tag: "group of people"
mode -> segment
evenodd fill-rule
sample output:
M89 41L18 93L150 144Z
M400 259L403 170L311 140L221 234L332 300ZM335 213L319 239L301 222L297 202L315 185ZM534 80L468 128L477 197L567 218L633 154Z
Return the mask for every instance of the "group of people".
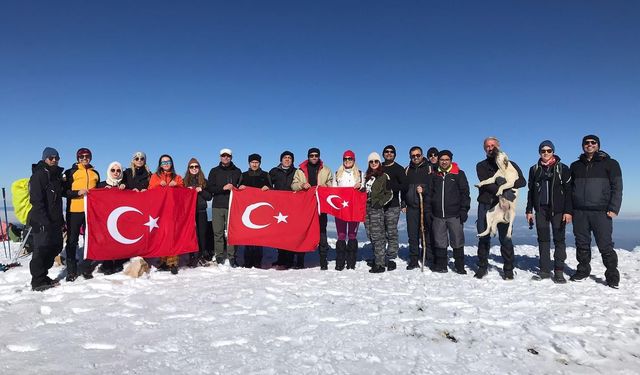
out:
M344 151L342 165L333 173L320 157L320 150L314 147L308 150L307 159L295 168L293 152L282 151L279 164L268 172L261 169L261 155L252 153L248 158L249 169L243 173L234 163L232 149L224 148L219 152L220 162L205 176L197 159L192 158L183 177L176 173L172 156L165 154L160 157L155 172L149 168L145 152L135 152L127 169L117 162L110 163L103 181L91 165L92 153L87 147L77 150L77 162L66 171L59 167L60 155L53 147L44 148L40 162L34 164L30 183L30 201L33 206L28 219L34 234L34 250L30 265L32 290L43 291L59 284L46 275L63 247L63 230L66 222L66 281L74 282L82 269L83 278L92 278L94 263L86 260L79 266L76 257L79 236L85 221L83 198L94 188L127 189L140 192L150 189L185 187L197 191L196 228L199 250L189 255L189 267L228 263L232 268L239 265L234 246L226 244L226 225L228 221L230 192L234 189L254 188L296 191L322 186L350 187L367 193L365 228L375 253L368 272L377 273L395 270L398 251L398 225L400 214L405 212L409 242L407 270L418 269L422 246L427 264L433 272L448 272L448 247L452 247L455 273L465 274L463 225L467 220L471 204L469 183L464 172L454 160L452 151L429 148L425 156L421 147L415 146L409 150L410 164L404 167L397 163L395 146L389 145L382 149L382 157L376 152L369 153L365 171L357 167L355 153L350 150ZM594 135L587 135L582 140L583 153L569 167L561 162L551 141L546 140L539 144L539 161L529 169L526 218L537 229L540 257L539 272L533 277L538 280L551 278L555 283L563 283L566 256L565 226L573 221L578 267L570 279L577 282L590 276L591 232L602 255L607 285L616 288L620 282L612 236L612 220L619 212L622 199L622 177L619 164L600 148L600 139ZM336 270L355 269L358 249L357 234L360 222L347 222L336 218ZM487 228L486 213L498 204L499 198L496 194L505 180L496 179L495 183L479 187L477 229L480 234ZM482 144L487 157L476 165L477 178L481 181L493 176L499 170L495 160L501 145L496 137L487 137ZM504 222L497 225L505 280L513 279L514 247ZM304 254L278 248L278 256L273 265L280 268L304 268ZM474 276L480 279L487 274L491 236L485 235L478 240L478 267ZM318 247L321 270L328 270L327 214L320 214L320 239ZM243 267L262 267L263 248L256 246L245 246ZM515 200L514 190L524 187L527 183L518 165L511 161L519 176L512 189L506 189L502 197ZM161 257L159 269L178 274L179 257ZM106 275L122 270L125 259L102 262L100 268ZM212 199L213 253L207 250L208 203ZM552 265L550 254L551 234L554 242L554 261ZM63 212L63 196L67 201L66 220Z

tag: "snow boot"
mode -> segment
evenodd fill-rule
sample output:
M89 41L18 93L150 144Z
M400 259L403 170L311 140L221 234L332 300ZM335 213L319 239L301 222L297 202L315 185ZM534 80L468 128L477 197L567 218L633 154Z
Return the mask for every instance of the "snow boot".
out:
M453 249L454 261L455 272L459 274L467 274L467 271L465 270L464 259L464 249L465 248L461 247L459 248Z
M320 250L319 257L320 265L320 269L323 270L328 270L327 252Z
M564 284L567 282L563 274L563 270L559 269L561 270L555 270L554 273L553 282L557 284Z
M338 271L342 271L345 267L346 258L347 252L347 248L346 250L347 245L345 240L338 240L336 243L336 264L335 269Z
M443 273L448 273L447 260L448 260L447 255L447 249L441 248L434 248L434 259L433 264L431 268L432 272Z
M419 267L418 260L417 256L411 256L408 263L406 267L406 270L411 270L415 269Z
M358 241L355 239L350 239L347 244L346 257L347 269L355 269L355 267L357 259L358 245Z
M387 271L391 271L395 270L397 266L394 260L388 260L387 263Z
M552 276L550 272L543 271L539 271L536 275L533 275L531 279L537 281L543 280L546 279L550 279Z
M304 269L304 265L305 253L296 253L295 256L295 262L294 269Z
M481 267L475 272L474 277L478 279L481 279L487 275L487 268L483 267Z
M581 281L589 277L590 275L578 272L575 273L575 274L570 277L570 281Z
M385 272L385 267L383 266L378 265L374 265L369 271L369 273L381 273Z

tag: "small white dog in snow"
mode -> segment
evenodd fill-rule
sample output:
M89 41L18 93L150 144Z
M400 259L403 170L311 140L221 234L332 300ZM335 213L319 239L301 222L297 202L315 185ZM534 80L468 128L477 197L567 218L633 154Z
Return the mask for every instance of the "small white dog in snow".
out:
M490 233L493 237L497 232L497 225L500 223L508 223L507 238L511 238L516 206L518 190L512 189L515 197L512 201L503 197L503 192L508 189L512 188L519 177L518 173L509 160L506 154L502 151L498 151L496 158L496 163L498 167L498 171L492 177L480 182L474 186L479 187L494 183L497 177L501 177L505 179L507 183L500 185L496 194L499 198L499 203L493 207L486 213L487 229L476 236L480 237L484 236Z
M133 278L138 278L146 273L148 275L150 271L150 267L148 263L141 257L134 257L128 262L123 273Z

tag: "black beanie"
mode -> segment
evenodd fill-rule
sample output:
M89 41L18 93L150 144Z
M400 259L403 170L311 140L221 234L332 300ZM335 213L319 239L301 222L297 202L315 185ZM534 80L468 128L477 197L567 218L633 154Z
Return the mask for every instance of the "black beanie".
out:
M449 156L450 159L453 159L453 155L451 151L446 149L439 152L438 153L438 158L443 157L441 156L445 155Z
M292 163L294 160L294 155L291 151L285 150L287 151L282 152L280 156L280 162L286 156L290 156L292 159Z
M438 152L439 152L437 148L433 147L432 147L430 148L429 148L427 152L427 156L430 156L432 154L438 154Z
M249 155L248 160L249 162L256 161L260 162L261 164L261 156L258 154L254 153L254 154Z
M598 136L591 134L583 137L582 143L584 146L584 142L589 139L595 140L599 148L601 147L600 144L600 140Z
M553 152L555 152L555 148L553 143L549 140L545 140L541 142L539 146L539 152L546 146L550 148Z
M383 154L385 150L392 150L395 156L396 152L396 148L392 145L388 145L383 148Z
M320 155L320 150L317 148L313 147L309 149L307 155L309 158L309 155L313 153L317 153L319 157Z

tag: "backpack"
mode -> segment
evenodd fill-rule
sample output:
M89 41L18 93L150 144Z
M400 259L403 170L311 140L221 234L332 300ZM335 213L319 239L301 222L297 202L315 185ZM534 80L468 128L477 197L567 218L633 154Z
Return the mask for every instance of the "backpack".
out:
M14 181L11 186L12 198L14 209L15 216L21 224L26 224L28 215L32 208L32 204L30 203L29 188L29 178L25 178Z
M561 169L562 163L559 162L555 164L553 168L554 172L560 178L558 178L560 185L563 185L564 182L562 180L562 167ZM534 179L539 169L540 168L539 163L536 163L534 167Z

